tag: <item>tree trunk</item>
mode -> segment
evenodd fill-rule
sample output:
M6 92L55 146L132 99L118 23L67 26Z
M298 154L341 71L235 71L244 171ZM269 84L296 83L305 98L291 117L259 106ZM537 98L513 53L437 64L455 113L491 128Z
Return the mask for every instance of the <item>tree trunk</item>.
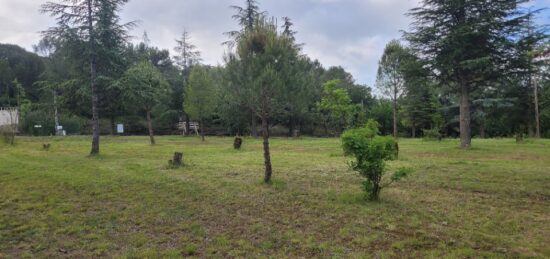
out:
M528 132L528 136L531 138L535 136L535 132L533 124L532 117L528 117L527 128Z
M186 129L185 128L187 135L191 135L190 122L190 116L186 113L185 112L185 117L186 127L185 125Z
M146 113L147 118L148 132L149 130L150 141L151 145L155 145L156 143L154 137L153 127L152 126L151 113L150 109L147 109Z
M241 149L242 143L243 143L243 139L239 137L236 137L234 140L234 149L238 150Z
M370 200L373 201L378 202L379 200L381 189L380 183L381 181L381 175L377 175L379 176L375 176L372 180L372 189L370 195Z
M463 82L461 86L460 107L460 137L461 143L460 147L463 149L467 149L471 147L471 116L470 112L469 91L468 86Z
M258 136L257 128L257 124L256 117L254 112L252 112L251 123L251 133L252 137L257 138Z
M264 85L262 91L261 95L262 101L262 112L261 110L262 128L263 145L264 153L264 162L265 168L264 183L271 183L272 173L272 167L270 154L269 141L269 126L268 119L269 109L268 104L269 106L268 99L268 90L266 85Z
M289 121L289 126L288 137L294 137L294 127L295 129L294 121L292 117L293 116L290 116Z
M380 192L380 188L379 184L375 184L371 194L371 201L373 201L378 202L379 200Z
M170 160L169 163L172 167L179 167L183 165L183 153L179 152L175 152L173 158L173 160Z
M269 141L268 122L267 115L263 113L262 118L262 134L263 140L264 158L265 172L264 181L265 183L269 183L271 182L272 172L272 167L270 155Z
M323 118L323 125L325 133L325 137L329 137L330 136L329 131L328 123L326 118L324 116Z
M485 139L486 137L485 129L485 125L483 121L481 122L480 123L480 138Z
M416 126L413 120L412 125L412 137L413 139L416 138Z
M116 131L115 118L116 117L112 116L110 118L110 132L112 136L115 136L116 135Z
M57 92L54 90L52 91L53 95L54 113L55 130L54 131L56 136L59 136L59 129L58 129L60 125L59 124L59 120L57 104Z
M10 123L9 127L11 130L9 137L9 145L12 145L12 147L15 143L15 139L17 134L18 122L20 120L19 115L19 107L15 110L7 109L9 110L7 110L9 114L10 120L9 124ZM15 119L14 116L14 112L15 114Z
M200 119L200 125L199 123L200 131L201 139L204 143L205 140L204 131L204 126L203 121L204 120Z
M393 102L393 134L394 138L396 138L398 137L397 122L397 88L395 88Z
M535 137L537 138L541 138L540 121L539 103L538 94L538 83L536 79L535 78L534 87L534 100L535 120Z
M99 100L96 91L96 66L95 39L94 34L93 23L92 0L87 0L88 14L88 29L90 37L89 41L90 47L90 80L92 100L92 115L93 131L91 155L95 155L99 154L100 150L100 136L98 104Z

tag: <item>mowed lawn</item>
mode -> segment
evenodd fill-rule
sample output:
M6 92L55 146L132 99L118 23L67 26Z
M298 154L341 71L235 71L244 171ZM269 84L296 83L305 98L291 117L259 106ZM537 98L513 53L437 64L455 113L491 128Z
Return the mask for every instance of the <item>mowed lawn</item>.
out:
M0 145L0 258L41 257L69 257L176 258L184 256L225 258L240 257L252 258L265 257L281 258L310 257L360 258L367 257L451 257L550 257L550 141L544 140L516 144L514 140L474 140L474 149L461 151L456 140L437 142L404 139L400 141L401 152L400 159L389 164L390 169L405 166L414 168L415 172L411 177L383 191L381 203L365 202L360 188L361 178L349 170L338 139L295 139L276 138L272 140L274 184L263 185L263 161L261 141L257 139L245 139L243 148L240 152L232 149L232 138L208 138L203 144L198 138L158 137L158 145L150 146L146 137L102 137L101 156L92 158L87 157L91 142L85 137L62 138L19 138L15 147ZM186 166L178 169L167 169L168 161L175 151L183 151ZM49 151L42 151L42 143L52 143Z

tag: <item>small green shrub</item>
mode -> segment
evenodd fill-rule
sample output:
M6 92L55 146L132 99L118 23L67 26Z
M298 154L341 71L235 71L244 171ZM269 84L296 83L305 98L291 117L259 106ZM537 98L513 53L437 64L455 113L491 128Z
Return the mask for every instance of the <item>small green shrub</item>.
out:
M11 126L0 126L0 135L2 138L4 143L7 144L13 145L15 137L15 135Z
M424 140L429 140L433 141L436 140L441 141L442 137L442 134L441 134L439 129L435 128L433 129L424 129L423 132L424 136Z
M197 245L193 244L186 244L184 247L183 251L184 255L189 256L195 255L196 254L198 249Z
M524 135L523 133L519 133L515 135L516 143L524 143Z
M391 137L378 136L378 124L373 121L369 121L366 127L362 128L345 131L342 137L343 148L346 155L356 158L350 164L351 168L365 178L363 186L369 200L378 201L381 190L392 183L408 176L412 170L403 168L394 173L390 178L390 180L383 183L383 176L385 172L386 161L396 160L398 153L398 149L397 142Z

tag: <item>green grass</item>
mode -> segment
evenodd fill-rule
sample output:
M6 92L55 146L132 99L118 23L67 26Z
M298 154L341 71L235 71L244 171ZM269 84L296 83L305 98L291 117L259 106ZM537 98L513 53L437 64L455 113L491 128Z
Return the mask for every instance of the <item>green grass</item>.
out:
M383 191L381 203L364 202L360 186L361 179L348 169L338 139L272 139L274 184L262 185L263 163L260 140L246 139L242 151L232 150L232 138L208 138L205 144L194 138L160 137L156 146L149 146L147 137L102 138L102 154L97 157L86 157L90 147L89 139L84 137L65 138L19 138L16 147L0 146L0 258L43 257L65 257L178 258L183 256L202 257L331 257L342 258L385 257L451 257L550 257L550 141L543 140L517 144L512 140L474 140L474 148L467 151L459 150L457 141L429 142L418 140L401 140L401 159L390 163L389 169L405 166L415 168L413 176ZM168 162L174 151L183 151L186 166L178 169L168 169ZM42 151L42 143L52 143L50 151Z

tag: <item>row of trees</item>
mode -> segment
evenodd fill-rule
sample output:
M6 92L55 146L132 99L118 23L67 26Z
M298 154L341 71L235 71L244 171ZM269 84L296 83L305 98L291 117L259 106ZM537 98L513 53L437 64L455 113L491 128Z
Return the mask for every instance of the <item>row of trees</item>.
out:
M226 43L233 51L225 57L228 64L222 67L200 66L200 54L186 31L176 43L175 56L171 58L169 51L150 46L146 34L139 45L130 44L127 30L134 24L119 24L117 13L126 1L61 1L61 3L48 3L43 6L43 11L57 17L59 25L45 32L43 40L34 47L37 55L25 52L21 48L9 45L4 48L16 48L39 62L39 68L30 77L26 75L9 76L6 86L12 88L9 94L2 92L2 97L15 96L11 82L16 78L25 78L25 89L34 94L26 96L33 105L33 112L54 110L52 106L60 108L60 121L67 120L63 117L93 118L94 109L105 119L110 121L110 127L95 127L94 132L107 128L111 130L115 121L124 121L146 112L143 108L136 112L134 99L127 94L133 86L127 85L128 70L144 62L152 65L161 75L168 90L159 95L151 112L153 118L163 130L173 127L182 116L185 120L197 108L192 103L207 96L212 105L202 105L209 109L199 109L205 124L229 134L248 134L257 135L256 124L260 122L245 95L237 95L240 73L233 69L238 52L237 45L246 28L242 27L238 31L230 32L231 40ZM236 18L241 17L253 21L252 28L256 22L270 24L279 36L284 35L293 46L292 70L300 71L287 80L294 80L286 95L288 104L275 108L270 124L287 126L289 134L299 129L305 133L314 133L318 125L314 123L322 115L317 106L323 95L323 82L338 78L338 88L345 89L355 105L366 107L375 103L368 87L354 83L354 78L341 67L323 68L320 63L298 53L300 45L295 43L291 20L286 17L280 29L273 21L265 21L265 16L259 17L263 12L251 10L258 7L255 2L247 2L247 6L237 10ZM334 135L341 131L326 122L326 133ZM211 87L193 87L193 81L210 82ZM200 70L192 77L193 68ZM188 104L181 107L186 98ZM196 114L193 119L200 119ZM93 22L90 28L89 19Z
M477 123L479 136L485 137L488 130L494 131L493 135L523 134L526 127L532 136L541 137L541 123L539 95L540 88L548 88L549 62L543 59L549 49L547 29L546 25L537 25L533 22L541 10L522 9L530 1L518 0L492 1L452 1L424 0L420 7L412 9L409 14L413 18L412 29L403 36L410 46L405 48L399 41L393 41L388 44L380 63L377 83L382 92L392 100L393 104L394 137L398 134L397 126L398 104L402 104L405 121L412 129L412 136L416 135L416 129L428 127L440 131L443 121L440 117L440 112L458 108L459 129L462 149L471 147L472 121ZM548 110L548 104L543 102L543 109Z
M147 34L137 46L129 43L129 30L135 27L135 23L121 24L118 14L126 0L63 0L43 5L42 11L57 18L58 26L47 30L33 54L11 45L0 45L0 106L16 106L18 97L24 108L22 132L51 135L60 124L73 133L93 133L92 154L98 153L100 133L113 133L115 123L124 123L129 134L149 133L154 143L153 128L160 133L173 133L178 122L199 121L204 134L238 134L263 135L266 127L269 134L295 136L299 134L322 136L337 136L345 129L363 125L369 118L379 122L382 134L415 137L430 134L439 134L451 137L462 135L462 147L469 147L472 134L481 137L506 136L527 132L534 136L550 134L550 100L546 64L536 58L548 43L545 28L532 22L540 10L520 11L520 1L429 1L410 12L414 22L411 31L405 34L404 41L393 41L389 43L380 61L377 84L379 97L374 97L369 87L355 83L354 78L341 67L324 68L321 64L302 53L300 44L296 42L292 21L285 17L280 25L259 7L255 1L246 1L244 7L234 7L239 28L227 33L229 40L224 43L228 48L224 65L217 67L201 65L201 55L187 30L175 43L174 55L150 45ZM33 124L42 124L46 130L34 129Z

